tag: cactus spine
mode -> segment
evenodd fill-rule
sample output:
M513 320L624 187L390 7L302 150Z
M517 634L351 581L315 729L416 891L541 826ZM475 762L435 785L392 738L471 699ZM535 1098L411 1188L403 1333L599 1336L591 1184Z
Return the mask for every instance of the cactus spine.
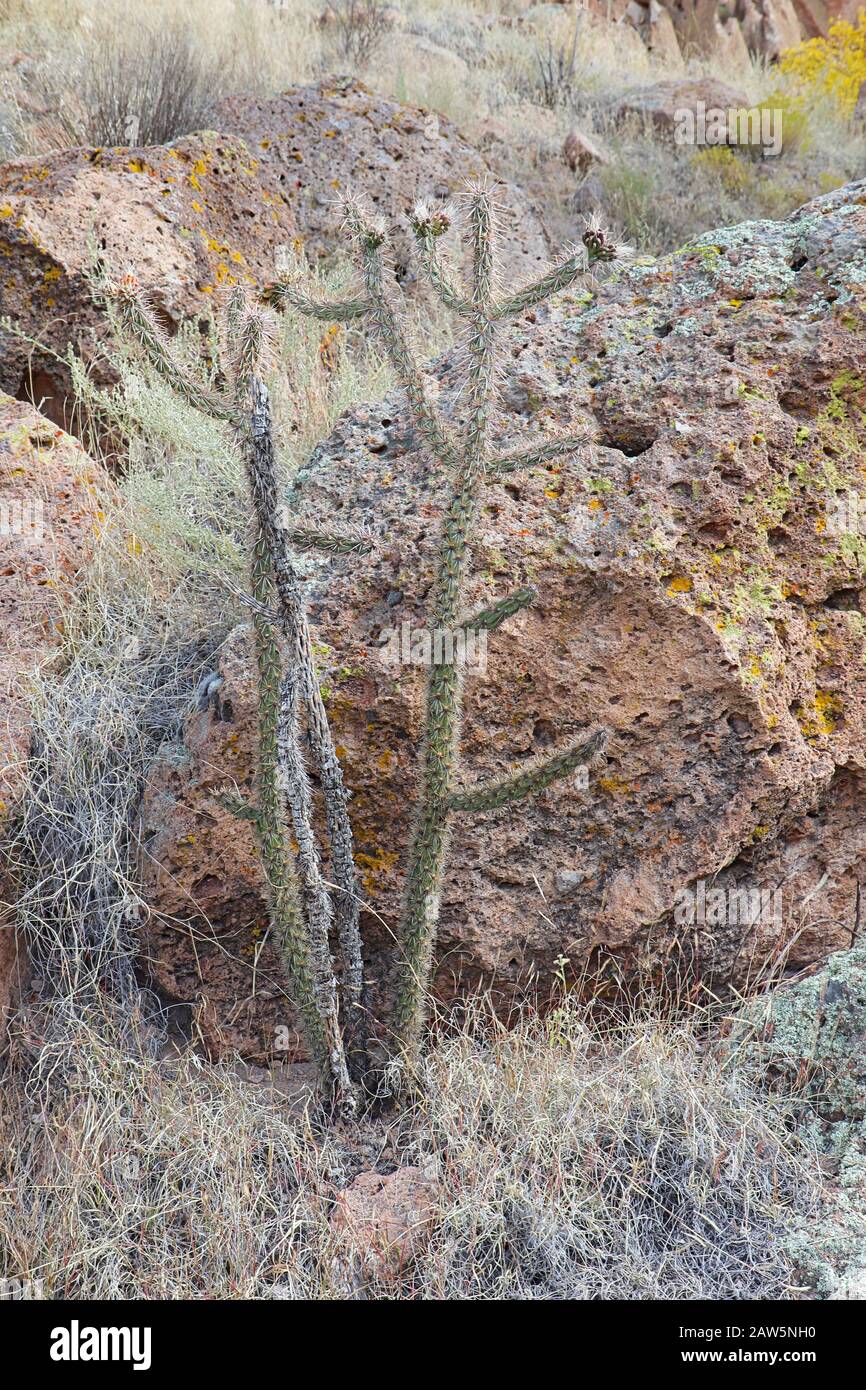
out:
M465 320L468 330L468 420L461 439L456 437L431 400L383 281L384 225L350 201L345 220L359 247L365 290L338 304L317 304L300 289L297 275L286 275L270 291L271 300L323 319L345 321L369 318L378 332L404 390L422 445L451 478L451 494L445 510L429 618L430 629L451 632L460 626L466 575L481 494L486 482L573 452L587 441L581 436L554 440L522 453L492 456L488 438L495 400L496 336L499 325L571 285L596 262L610 261L626 250L612 245L598 226L589 225L578 248L569 252L538 280L503 298L496 289L495 214L490 192L480 187L469 192L467 225L471 256L471 286L466 292L438 256L438 242L452 221L448 211L419 204L411 217L422 269L443 303ZM603 754L604 732L599 730L579 742L504 779L468 788L461 786L459 738L462 689L459 661L444 652L431 663L427 687L425 740L416 822L410 850L394 994L393 1032L404 1073L412 1070L420 1043L453 815L480 813L527 797ZM491 631L534 599L533 591L522 588L461 625Z

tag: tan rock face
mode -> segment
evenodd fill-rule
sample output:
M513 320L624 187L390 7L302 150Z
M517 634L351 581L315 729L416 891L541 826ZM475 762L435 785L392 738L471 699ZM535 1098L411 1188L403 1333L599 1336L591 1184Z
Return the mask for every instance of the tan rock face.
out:
M793 0L738 0L736 11L749 52L774 62L783 50L800 42L802 35L801 23Z
M329 256L346 245L342 229L341 197L348 192L360 192L395 227L395 272L402 283L412 282L414 270L406 216L419 197L446 198L463 190L466 181L486 177L487 164L450 121L437 113L383 99L355 80L342 79L290 90L278 98L232 97L217 106L214 119L220 127L243 138L257 158L272 168L298 222L310 259ZM519 278L534 275L546 261L549 250L539 218L519 189L504 183L499 190L506 220L503 257L506 272Z
M183 138L170 147L106 150L77 149L0 166L0 305L22 330L62 356L71 343L95 369L97 378L106 379L104 318L93 303L87 278L90 261L88 239L112 270L132 268L152 292L167 327L206 311L221 288L242 279L256 285L272 275L276 247L295 237L297 229L278 180L234 138L207 134ZM0 389L44 402L44 412L59 423L70 422L69 381L53 358L0 331Z
M549 328L521 325L506 352L499 431L505 448L588 426L596 439L594 451L489 489L474 555L470 610L531 581L539 601L492 636L483 662L467 672L463 748L468 777L492 775L571 739L596 720L610 729L609 764L588 783L560 784L524 807L457 823L443 904L436 989L442 999L479 982L509 996L528 985L547 989L563 956L577 975L587 966L618 977L640 961L659 974L671 968L718 984L743 979L788 944L794 965L821 958L848 940L857 883L863 877L864 699L866 504L863 469L866 182L812 203L787 221L720 230L651 265L627 268L586 302L576 295ZM374 1007L380 998L398 915L416 772L425 671L412 659L419 646L443 503L445 481L426 465L397 396L346 417L299 478L294 503L309 514L365 522L381 539L374 557L323 564L313 584L311 611L321 649L325 691L350 789ZM189 1002L208 996L212 1034L257 1057L268 1054L285 1007L278 957L262 939L267 921L250 841L214 804L212 789L229 777L245 790L252 785L255 695L248 637L243 629L228 642L222 665L229 718L202 712L153 769L144 808L146 894L156 910L147 944L166 992ZM459 416L454 363L439 371L442 404Z
M32 408L0 393L0 836L20 794L30 735L26 684L37 668L50 659L58 644L61 602L73 586L99 526L108 486L103 473L73 440ZM12 931L11 886L0 864L0 941L0 1028L17 979L17 955Z

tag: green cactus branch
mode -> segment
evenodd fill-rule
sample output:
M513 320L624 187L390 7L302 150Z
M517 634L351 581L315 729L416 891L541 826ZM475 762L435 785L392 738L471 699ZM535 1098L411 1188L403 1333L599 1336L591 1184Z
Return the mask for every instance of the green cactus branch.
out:
M490 194L483 187L469 192L467 233L471 255L471 293L464 295L439 257L437 241L450 227L450 213L419 203L410 218L422 269L442 301L466 320L468 331L467 420L461 439L446 425L432 402L384 285L382 248L386 237L384 224L352 202L347 208L346 223L358 243L371 319L395 369L418 433L434 460L451 474L451 493L444 511L437 568L427 621L433 631L456 631L463 602L468 565L483 486L503 475L568 455L588 441L583 435L545 443L513 455L491 457L489 439L496 393L496 332L500 323L568 287L595 262L613 260L620 252L596 225L588 227L580 247L538 280L504 299L495 296L495 220ZM400 951L393 991L393 1029L400 1055L395 1059L404 1079L414 1069L424 1018L453 815L468 814L515 802L542 790L600 754L605 740L602 730L504 779L465 790L459 784L462 690L459 657L442 652L434 656L428 676L425 736L416 821L408 860L404 905L398 940ZM509 616L530 604L536 594L527 586L483 610L462 625L470 630L495 631Z
M598 226L591 225L584 234L581 245L568 253L550 268L545 274L508 297L491 306L491 318L500 319L516 317L548 298L567 289L586 273L594 263L602 263L624 258L628 254L629 248L612 243Z
M367 298L357 298L340 301L318 301L300 289L295 279L291 276L275 280L265 290L265 299L276 308L284 307L287 303L306 316L332 323L348 322L364 317L370 313L371 305Z
M494 604L481 610L460 624L461 628L471 631L494 631L509 617L532 604L537 596L537 591L531 587L526 587L517 590Z
M529 449L495 457L490 461L487 471L488 481L495 481L504 476L534 468L575 453L592 441L592 435L588 433L555 439Z
M217 801L223 808L237 819L246 820L251 822L258 826L260 822L260 813L252 806L242 798L236 795L227 787L215 789L214 795Z
M454 282L448 269L442 264L437 247L438 240L451 226L451 213L446 209L433 209L425 202L419 202L412 211L410 223L417 241L419 263L427 279L445 306L464 316L471 314L472 302Z
M319 550L337 555L350 554L358 555L369 553L374 547L373 540L363 532L346 529L341 532L326 532L313 527L290 525L287 531L287 538L295 549L301 551Z
M445 306L462 316L467 316L471 313L472 305L471 300L466 297L452 279L448 269L444 266L436 251L435 241L428 236L419 240L419 263L429 283Z
M138 344L155 370L178 395L194 408L218 420L227 421L233 417L230 405L197 381L176 360L163 333L149 307L138 281L132 275L126 275L116 282L104 282L103 291L116 305L122 325L131 338Z
M579 767L591 765L602 755L606 741L605 730L597 730L588 737L584 737L571 747L535 762L512 775L454 792L449 796L448 805L450 811L475 814L502 807L540 793L555 782L569 775Z

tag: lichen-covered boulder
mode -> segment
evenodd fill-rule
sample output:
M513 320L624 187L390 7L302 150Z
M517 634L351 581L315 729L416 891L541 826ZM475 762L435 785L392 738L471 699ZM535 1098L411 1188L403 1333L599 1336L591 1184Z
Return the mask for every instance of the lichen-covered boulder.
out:
M484 661L467 671L463 747L468 777L498 773L568 741L597 721L610 731L607 767L589 780L559 783L528 804L456 822L442 909L436 989L441 998L480 983L510 997L527 988L546 992L560 972L618 981L637 969L723 988L732 978L741 984L770 962L794 969L847 944L864 864L866 592L866 380L866 182L810 203L790 218L712 231L670 256L621 268L606 284L566 297L553 324L521 323L507 342L496 432L502 448L523 447L562 431L590 430L593 448L488 488L472 562L469 610L530 581L539 600L491 636ZM418 765L424 671L412 656L425 614L447 482L420 451L400 394L346 415L297 479L291 504L316 517L365 523L380 540L373 557L319 563L310 595L326 696L352 799L370 976L383 980L398 917ZM143 813L150 840L146 885L185 997L199 994L200 938L214 939L212 975L247 1013L232 1012L233 1044L267 1052L270 1034L249 984L266 915L244 831L230 828L212 793L228 776L246 789L254 776L253 671L249 643L241 632L228 645L225 690L233 718L191 721L185 745L154 767ZM460 418L459 361L448 359L435 370L443 409ZM196 947L176 930L178 919L195 923Z
M856 937L859 911L851 929L853 948L833 954L821 970L775 990L746 1006L734 1024L728 1046L733 1063L768 1090L784 1097L806 1135L819 1148L825 1180L820 1206L806 1229L793 1231L790 1245L805 1274L822 1294L838 1299L862 1299L866 1294L866 940Z
M240 280L259 285L272 275L276 248L298 234L278 179L235 138L207 133L186 137L169 146L134 149L74 149L0 165L0 310L14 321L25 338L0 331L0 390L35 400L53 421L71 426L73 414L69 375L60 361L71 344L99 380L113 379L105 355L107 331L104 313L93 302L90 280L93 256L100 256L112 271L132 269L152 292L161 320L172 332L182 320L207 313L221 287ZM46 345L33 347L25 337Z
M394 226L394 271L401 283L411 284L415 275L407 215L418 198L446 198L464 191L467 181L487 179L490 171L484 159L444 115L382 97L352 78L331 78L315 86L292 88L278 97L233 96L220 103L213 114L218 127L242 137L256 158L273 169L301 230L307 253L312 262L346 249L341 201L347 192L360 194ZM545 266L549 249L541 221L524 193L512 184L499 182L498 197L505 220L502 261L505 274L529 279Z

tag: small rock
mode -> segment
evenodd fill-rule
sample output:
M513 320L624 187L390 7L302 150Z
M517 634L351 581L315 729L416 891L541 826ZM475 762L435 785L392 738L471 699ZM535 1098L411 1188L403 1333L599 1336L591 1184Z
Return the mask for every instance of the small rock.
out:
M397 1278L426 1248L433 1228L440 1186L434 1176L418 1167L407 1165L387 1175L370 1172L360 1173L349 1186L338 1194L331 1217L331 1228L342 1237L351 1249L355 1274L364 1282L375 1280L388 1282Z
M578 129L572 129L566 137L562 147L562 158L572 171L584 173L594 164L609 165L610 159L606 152L591 138Z

